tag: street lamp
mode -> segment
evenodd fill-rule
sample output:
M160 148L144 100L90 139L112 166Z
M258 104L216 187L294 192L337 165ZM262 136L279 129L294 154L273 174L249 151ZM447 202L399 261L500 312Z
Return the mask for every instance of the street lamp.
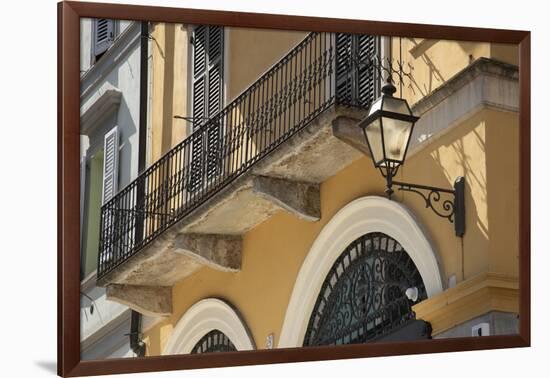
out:
M415 124L419 117L414 116L406 100L392 96L396 90L390 80L382 88L382 95L371 104L366 118L359 123L363 131L374 165L381 173L386 180L386 195L391 199L394 184L400 190L417 193L425 200L426 206L432 209L436 214L449 220L455 227L456 236L463 236L465 230L464 177L458 177L454 184L454 189L446 189L429 186L399 182L392 180L398 171L400 166L404 164L411 137ZM441 193L453 195L453 201L448 199L441 201Z
M404 162L410 139L415 123L420 118L413 115L411 110L406 100L394 97L392 96L396 89L391 83L387 83L382 89L382 94L377 100L372 103L368 115L360 124L365 136L375 167L379 169L387 181L386 193L390 199L393 192L392 187L392 180L399 168Z

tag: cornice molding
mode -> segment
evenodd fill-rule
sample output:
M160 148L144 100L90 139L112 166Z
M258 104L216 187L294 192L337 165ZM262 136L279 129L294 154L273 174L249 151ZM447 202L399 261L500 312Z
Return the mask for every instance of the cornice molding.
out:
M418 319L430 322L434 336L457 325L492 311L498 311L510 313L519 313L519 287L518 278L497 273L487 272L478 275L421 302L413 307Z
M89 104L85 104L81 109L80 132L81 134L90 136L98 125L105 119L118 109L122 98L122 92L114 87L110 87L105 90L101 91L98 97Z
M87 350L100 341L105 339L109 335L114 332L121 326L130 321L131 315L131 311L129 308L113 318L107 323L100 327L94 332L88 335L85 339L81 340L80 347L82 353Z
M474 80L480 75L488 75L514 81L519 81L519 70L518 66L510 64L493 59L483 57L478 59L457 73L443 84L426 96L417 102L411 107L414 113L422 115L469 83Z
M506 112L519 112L519 84L518 67L488 58L480 58L457 74L433 92L412 106L414 114L422 116L416 124L411 139L408 155L409 158L417 153L447 133L478 112L484 109L493 109Z

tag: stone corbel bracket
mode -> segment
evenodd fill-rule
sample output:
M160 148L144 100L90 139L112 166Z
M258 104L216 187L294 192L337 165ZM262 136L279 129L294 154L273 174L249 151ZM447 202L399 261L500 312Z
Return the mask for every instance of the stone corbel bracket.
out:
M228 235L184 233L178 235L174 242L174 249L176 253L180 253L202 264L217 270L233 272L239 271L241 266L242 246L242 238L237 235Z

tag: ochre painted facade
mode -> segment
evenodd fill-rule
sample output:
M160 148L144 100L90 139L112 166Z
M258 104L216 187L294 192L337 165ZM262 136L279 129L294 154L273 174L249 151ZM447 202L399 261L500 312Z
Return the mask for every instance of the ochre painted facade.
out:
M452 225L425 208L423 200L414 194L398 192L393 197L409 208L426 232L437 254L445 289L443 293L416 306L416 311L433 324L435 334L488 311L517 311L518 241L518 114L483 106L407 159L395 180L450 188L458 175L466 178L466 232L463 238L456 237ZM161 355L180 317L194 304L204 298L221 298L234 305L249 329L258 349L265 348L267 335L274 334L276 347L291 293L300 267L317 236L338 210L355 199L365 196L383 195L385 182L368 157L364 156L321 184L321 219L316 222L301 220L282 211L243 235L242 269L238 273L222 272L205 267L173 286L173 315L155 324L144 332L148 355ZM153 77L152 112L153 158L157 158L187 135L188 125L182 120L174 119L173 115L188 115L188 27L158 24L153 28ZM393 38L392 47L393 59L400 57L413 66L414 82L402 87L402 95L412 105L439 87L479 57L490 57L517 65L517 49L511 46L445 41ZM229 28L226 32L226 99L230 101L304 37L304 33L250 30ZM460 313L451 303L466 303L468 308ZM458 286L447 290L448 280L454 276Z
M257 79L291 49L305 38L308 33L290 31L268 30L244 28L226 28L227 69L228 77L226 77L227 91L227 100L231 101L249 86L253 84Z
M152 82L151 95L151 141L151 163L157 160L165 153L187 136L190 126L187 121L173 117L188 115L188 92L189 80L188 70L189 48L189 35L187 26L179 24L169 24L161 23L153 25L151 32L151 78Z
M398 84L396 79L397 95L406 99L412 105L441 86L467 66L482 57L489 58L515 65L519 65L519 58L517 46L511 45L461 41L435 40L416 38L399 38L393 37L391 44L391 55L386 57L394 62L394 69L398 67L397 62L402 60L404 73L411 76L404 76L402 85Z

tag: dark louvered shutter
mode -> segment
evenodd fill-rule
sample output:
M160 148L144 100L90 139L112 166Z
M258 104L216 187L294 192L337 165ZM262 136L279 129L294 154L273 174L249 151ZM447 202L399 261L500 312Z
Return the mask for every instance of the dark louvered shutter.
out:
M206 103L205 98L206 94L207 74L207 27L200 26L194 29L192 43L193 73L192 102L193 132L198 130L202 124L206 115ZM203 155L204 150L202 133L197 132L192 135L191 175L188 189L193 192L199 189L202 184L203 168L202 170L204 160Z
M357 35L338 33L336 35L336 92L337 102L341 104L364 107L368 107L371 102L378 95L378 84L377 70L369 61L375 56L379 54L379 38L374 36L366 35Z
M223 96L223 27L209 27L208 60L208 119L222 110ZM207 137L207 164L206 171L207 179L211 179L216 176L219 172L221 164L221 149L222 127L220 119L216 119L214 122L210 122L208 126Z
M338 102L342 104L352 104L353 96L353 66L354 68L352 52L352 34L336 33L336 97Z
M94 19L93 24L93 47L94 56L97 57L106 51L113 42L114 38L114 20L104 19Z
M206 115L206 103L205 98L206 94L207 74L207 46L208 40L207 27L199 26L194 30L193 45L193 104L192 115L195 121L194 126L195 129L202 124L203 119Z
M222 125L218 122L206 121L222 109L223 103L223 28L216 26L197 26L193 34L193 88L192 103L193 131L205 128L202 132L195 133L192 137L192 164L191 179L189 190L194 191L201 188L205 180L211 179L220 172Z
M363 107L368 107L378 94L379 80L375 66L371 64L364 64L374 57L378 55L379 50L378 45L379 38L368 35L356 35L357 45L357 55L360 63L357 69L357 105Z

